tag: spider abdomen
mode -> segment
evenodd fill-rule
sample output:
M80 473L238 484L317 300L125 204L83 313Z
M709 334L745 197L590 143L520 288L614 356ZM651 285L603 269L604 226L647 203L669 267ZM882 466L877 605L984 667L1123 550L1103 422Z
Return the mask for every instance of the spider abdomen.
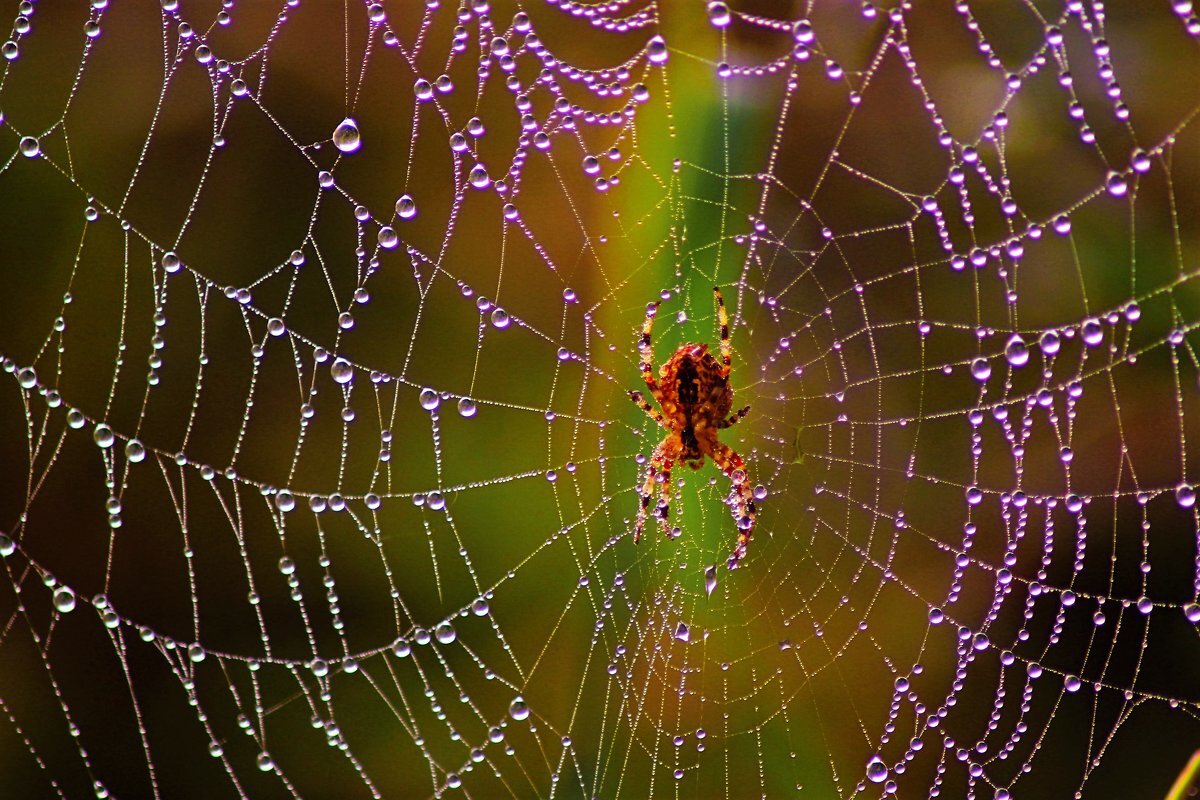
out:
M727 416L732 406L733 393L717 361L704 344L688 344L680 347L661 370L664 399L676 405L681 429L693 425L704 428Z

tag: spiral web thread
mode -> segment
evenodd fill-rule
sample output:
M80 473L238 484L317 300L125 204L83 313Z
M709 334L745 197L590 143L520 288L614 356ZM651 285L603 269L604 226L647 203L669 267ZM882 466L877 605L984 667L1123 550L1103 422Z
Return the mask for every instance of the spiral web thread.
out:
M163 3L161 14L98 0L87 9L21 2L1 80L7 300L3 326L5 490L0 505L0 770L27 796L665 796L964 797L1161 796L1200 738L1197 722L1198 520L1188 460L1198 362L1189 335L1196 325L1198 23L1189 1L1110 9L1098 2L871 6L804 3L784 18L732 3L361 4ZM734 400L752 413L721 437L744 454L762 506L749 557L736 572L722 566L736 535L726 479L711 469L671 477L675 529L634 546L629 537L647 456L662 436L625 397L640 382L634 334L648 302L661 299L655 364L683 341L714 341L713 282L734 311Z

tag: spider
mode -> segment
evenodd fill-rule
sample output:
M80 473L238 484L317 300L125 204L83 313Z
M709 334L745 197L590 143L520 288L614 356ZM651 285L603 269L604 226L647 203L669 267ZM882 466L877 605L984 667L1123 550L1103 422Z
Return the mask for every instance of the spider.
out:
M651 458L640 490L640 506L634 531L634 542L640 541L654 494L659 496L654 513L664 531L670 533L668 526L671 470L677 462L698 470L709 456L733 484L729 502L738 528L737 542L728 560L728 568L735 569L745 555L755 523L756 509L743 457L718 439L717 432L740 421L749 412L749 405L732 414L733 390L729 382L732 360L728 317L719 287L714 287L720 330L720 363L708 349L708 344L682 344L662 367L658 378L654 377L651 341L653 324L660 302L648 304L639 344L641 371L650 394L661 408L661 412L651 405L640 390L629 391L629 397L667 432Z

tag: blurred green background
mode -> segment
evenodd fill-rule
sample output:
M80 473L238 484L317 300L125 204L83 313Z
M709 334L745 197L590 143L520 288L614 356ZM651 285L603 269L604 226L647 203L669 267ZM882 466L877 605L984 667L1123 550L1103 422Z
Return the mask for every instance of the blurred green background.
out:
M716 28L706 3L492 5L486 13L392 1L374 24L364 3L238 4L181 0L177 9L113 0L106 6L37 2L0 83L0 236L5 296L0 353L15 366L0 393L0 528L19 543L0 582L0 763L7 797L358 797L879 796L867 760L881 753L898 796L1058 797L1161 797L1199 742L1197 634L1180 609L1195 598L1196 516L1173 498L1196 458L1194 325L1199 157L1197 43L1171 8L1118 2L1066 18L1064 46L1029 74L1061 3L914 3L897 23L854 4L735 3L732 25ZM753 412L726 435L767 493L748 562L734 574L722 566L735 538L725 481L711 465L683 477L672 508L681 537L628 540L642 464L661 436L624 394L639 384L635 337L649 301L664 299L654 337L657 363L683 342L715 342L714 282L734 313L734 401ZM555 129L548 151L521 144L521 116L497 59L479 58L521 9L556 61L548 66L523 53L513 74L529 84L544 66L568 101L605 115L636 107L632 122ZM1003 369L1004 342L1114 311L1099 349L1067 337L1054 364ZM955 272L922 199L935 196L958 254L1044 225L1022 255ZM1037 409L1020 467L991 406L1006 400L1015 427L1043 382L1053 390L1054 424ZM961 195L946 174L968 144L1020 207L1010 221L974 171ZM1103 191L1109 170L1127 171L1134 148L1150 151L1151 167L1122 198ZM1088 497L1083 514L1031 501L1026 515L998 496L1019 488L1031 496ZM1131 118L1118 120L1098 72L1103 39ZM510 183L510 198L464 183L476 162ZM330 135L346 116L356 120L362 148L342 155ZM818 35L809 59L797 59L791 21L806 17ZM419 103L413 82L446 74L455 89ZM987 407L976 473L967 410ZM545 84L527 94L535 121L545 121L554 101ZM961 665L960 625L991 643ZM475 117L485 130L457 157L450 142ZM316 347L356 365L342 385ZM967 364L990 354L994 376L982 389ZM1001 109L1008 117L998 146L979 137ZM79 595L73 612L52 610L59 583ZM965 567L955 572L967 520L978 526ZM119 434L114 448L97 448L92 433L101 421ZM669 45L664 65L645 57L655 31ZM416 199L414 220L392 218L398 196ZM1093 145L1067 111L1073 97L1085 111ZM937 730L923 723L950 696L954 704ZM376 246L383 224L400 233L400 248ZM721 64L778 67L723 78ZM465 31L466 52L447 60L457 24ZM424 386L443 394L433 414L418 401ZM985 502L969 512L964 487L986 488ZM36 367L37 388L22 389L16 367ZM130 437L150 451L139 463L124 455ZM40 157L19 155L21 137L37 137ZM185 268L164 274L163 252L177 252ZM286 486L297 508L281 513L275 494ZM1057 236L1049 222L1066 212L1072 231ZM1064 675L1082 676L1082 691L1064 692ZM584 167L596 155L607 190ZM997 582L1009 551L1012 589ZM522 146L519 176L504 176Z

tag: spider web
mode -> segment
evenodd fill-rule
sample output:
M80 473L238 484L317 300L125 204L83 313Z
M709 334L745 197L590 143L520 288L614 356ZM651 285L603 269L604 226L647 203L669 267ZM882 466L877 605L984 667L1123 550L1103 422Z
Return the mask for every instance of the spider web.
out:
M830 3L430 3L94 2L85 5L20 2L0 77L3 276L0 523L0 767L14 796L931 797L1161 797L1200 740L1197 705L1200 556L1194 477L1198 234L1197 21L1190 3ZM625 396L640 383L635 335L649 302L663 300L653 343L658 364L683 342L717 342L712 285L722 286L733 320L735 404L752 412L721 437L744 456L761 506L748 557L735 572L723 567L736 536L725 479L712 466L672 477L672 535L629 540L647 458L663 434Z

